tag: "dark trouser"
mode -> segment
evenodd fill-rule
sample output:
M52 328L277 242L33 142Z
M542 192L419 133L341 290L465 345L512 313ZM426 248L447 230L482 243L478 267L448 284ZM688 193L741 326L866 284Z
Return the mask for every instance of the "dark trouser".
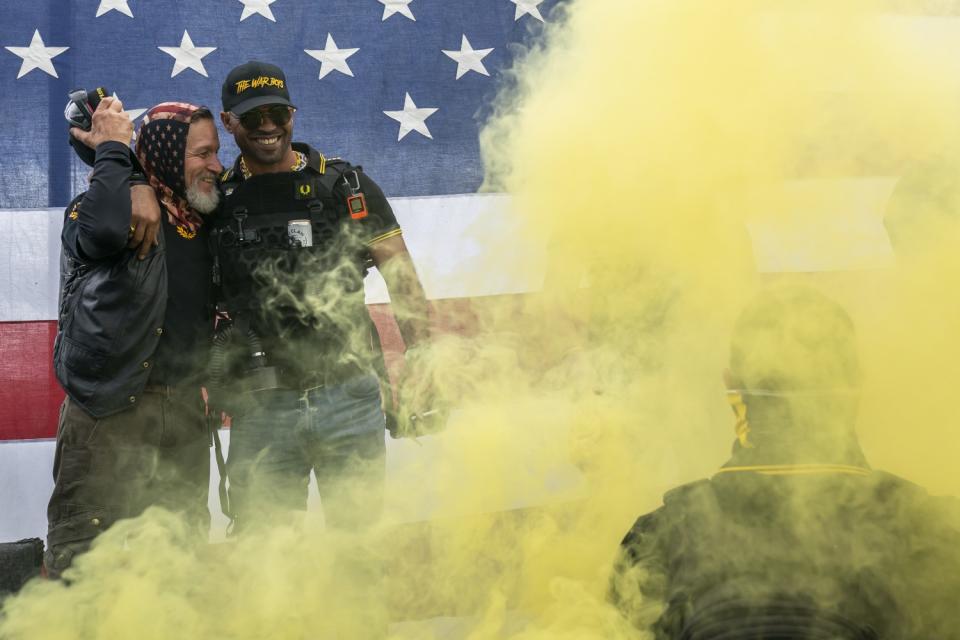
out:
M48 507L48 549L45 562L51 575L57 576L70 565L75 555L86 550L96 536L119 519L137 516L149 506L156 505L181 513L198 531L198 540L206 542L210 520L207 502L209 479L209 437L199 387L144 391L138 404L129 410L101 419L93 418L67 397L61 407L53 472L55 485Z
M235 532L251 526L269 525L275 518L286 518L290 511L305 510L310 471L316 475L326 523L337 528L360 529L376 521L382 512L385 466L385 420L381 405L380 385L377 376L370 374L356 377L343 383L303 391L287 390L262 391L245 398L243 407L234 417L231 429L228 468L230 505L235 517Z

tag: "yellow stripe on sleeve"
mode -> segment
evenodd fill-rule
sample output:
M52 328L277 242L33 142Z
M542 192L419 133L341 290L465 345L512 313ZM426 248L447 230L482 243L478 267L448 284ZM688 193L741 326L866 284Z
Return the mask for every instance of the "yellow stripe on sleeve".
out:
M401 235L402 235L402 230L399 228L397 228L392 230L375 237L367 242L367 246L371 246L384 240Z
M786 464L782 465L771 465L737 466L721 468L717 473L753 472L768 475L797 475L820 474L832 474L869 475L872 471L863 467L839 464Z

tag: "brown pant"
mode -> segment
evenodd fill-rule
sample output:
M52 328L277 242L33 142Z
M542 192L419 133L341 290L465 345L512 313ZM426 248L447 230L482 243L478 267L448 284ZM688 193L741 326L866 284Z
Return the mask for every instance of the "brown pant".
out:
M209 479L209 439L199 387L144 393L137 406L100 420L91 416L67 397L61 407L53 472L55 485L48 507L48 549L45 561L50 575L57 576L71 564L74 556L86 550L95 536L120 519L134 517L153 504L182 513L198 530L198 538L205 542L209 526L207 502Z

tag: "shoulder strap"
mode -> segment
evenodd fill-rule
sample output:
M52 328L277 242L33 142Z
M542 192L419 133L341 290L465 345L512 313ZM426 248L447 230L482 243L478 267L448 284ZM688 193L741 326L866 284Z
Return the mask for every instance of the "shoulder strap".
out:
M338 184L343 182L344 177L352 172L362 171L361 167L355 167L346 161L339 158L326 159L325 170L320 179L321 184L333 195Z

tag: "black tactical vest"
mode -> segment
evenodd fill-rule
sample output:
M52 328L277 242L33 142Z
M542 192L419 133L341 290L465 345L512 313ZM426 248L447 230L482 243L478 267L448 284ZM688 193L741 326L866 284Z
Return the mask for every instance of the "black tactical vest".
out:
M61 286L57 333L53 352L54 368L57 379L71 399L93 416L99 418L117 413L136 404L150 375L152 359L162 333L167 301L167 271L164 236L161 229L158 246L152 249L144 260L139 260L135 250L127 250L113 259L96 262L82 262L61 249ZM80 201L80 195L68 209Z
M223 179L224 205L213 223L214 284L218 291L218 307L234 319L239 318L262 338L270 355L270 364L290 365L292 359L304 373L332 367L368 370L372 325L365 308L363 279L372 263L369 252L347 210L344 179L358 169L341 160L329 160L322 173L309 164L303 171L263 174L237 180L232 172ZM310 241L306 247L298 238L308 225ZM291 233L291 226L298 228L300 235Z

